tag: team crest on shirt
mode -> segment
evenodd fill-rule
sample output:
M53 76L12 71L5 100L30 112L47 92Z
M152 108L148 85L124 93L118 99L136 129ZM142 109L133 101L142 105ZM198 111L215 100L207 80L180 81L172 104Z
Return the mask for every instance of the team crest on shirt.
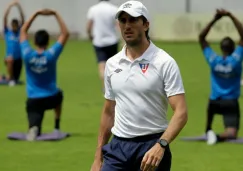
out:
M149 66L149 63L145 64L139 63L139 65L143 73L145 73L147 70Z

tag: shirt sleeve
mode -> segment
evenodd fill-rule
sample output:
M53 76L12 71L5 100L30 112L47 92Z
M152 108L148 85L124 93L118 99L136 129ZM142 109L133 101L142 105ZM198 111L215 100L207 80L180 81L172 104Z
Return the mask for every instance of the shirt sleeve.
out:
M206 60L210 66L212 66L217 57L217 55L213 50L212 48L208 46L209 47L205 47L203 50L203 53Z
M94 19L93 18L93 8L91 7L88 11L87 15L87 19L90 20Z
M59 57L63 49L63 45L61 43L57 42L49 49L48 50L48 54L49 54L47 58L49 59L47 60L57 60Z
M31 56L32 51L33 51L28 41L29 40L26 40L24 41L20 44L22 56L23 59L28 60Z
M166 93L167 97L173 96L179 94L184 94L185 92L183 83L180 71L178 66L175 60L173 59L169 61L163 66L163 74L164 90Z
M112 89L110 77L111 74L109 72L109 66L107 63L105 67L104 78L105 93L104 97L109 100L113 100L113 101L115 100L115 96L113 91Z
M240 46L237 46L235 50L232 55L232 56L236 61L237 62L241 62L243 58L243 47L239 45Z

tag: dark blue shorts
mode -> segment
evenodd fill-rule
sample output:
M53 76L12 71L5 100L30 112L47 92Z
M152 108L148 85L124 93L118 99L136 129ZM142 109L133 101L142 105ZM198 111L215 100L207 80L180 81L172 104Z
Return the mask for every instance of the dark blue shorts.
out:
M97 59L98 64L100 62L105 62L111 57L118 53L118 43L116 43L116 44L104 47L100 47L94 46L95 51Z
M112 138L111 142L105 145L102 149L104 161L103 164L102 171L140 171L140 168L142 160L145 154L149 149L153 147L159 138L161 137L162 133L158 133L160 134L155 134L129 139L120 138L115 136ZM171 165L172 156L169 146L165 151L164 156L159 166L156 171L170 171Z

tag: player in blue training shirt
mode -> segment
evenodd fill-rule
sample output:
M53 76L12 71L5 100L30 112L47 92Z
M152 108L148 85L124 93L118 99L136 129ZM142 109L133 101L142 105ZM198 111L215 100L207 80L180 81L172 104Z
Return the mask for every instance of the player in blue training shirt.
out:
M203 50L203 53L210 68L211 72L211 93L207 111L207 123L206 127L207 139L207 143L210 145L230 139L236 139L239 130L240 118L240 110L238 100L240 93L242 67L243 51L243 29L242 25L236 17L231 13L223 9L217 11L215 16L213 19L199 35L199 41ZM235 48L235 43L230 37L226 37L221 41L220 46L222 52L222 56L217 54L212 49L209 45L205 38L208 33L210 29L220 18L225 16L228 16L233 22L240 36L239 44ZM217 135L213 132L212 128L213 116L216 114L222 114L224 121L225 129L224 133Z
M22 65L21 53L19 39L20 29L22 25L24 22L24 14L22 9L20 5L17 1L13 1L8 7L4 15L4 36L6 44L6 51L5 62L7 69L8 74L7 79L9 82L10 87L15 85L15 84L19 79L21 73ZM13 19L11 22L11 28L8 27L8 18L10 10L13 6L16 6L19 10L21 18L21 20L19 23L18 19Z
M64 22L60 16L57 12L51 10L45 9L46 10L37 11L22 27L20 35L21 49L25 66L26 71L27 87L27 95L28 97L26 107L28 115L29 127L29 132L27 136L27 140L31 141L35 140L37 136L41 134L41 127L44 114L45 110L54 109L55 111L55 131L59 131L61 111L63 98L63 94L61 90L57 87L56 80L56 67L57 61L69 36L68 30ZM35 42L36 50L32 49L27 39L27 32L31 25L34 20L38 15L55 16L59 24L61 29L61 33L57 41L51 48L47 49L49 42L49 36L48 32L44 30L40 30L35 33L34 42Z

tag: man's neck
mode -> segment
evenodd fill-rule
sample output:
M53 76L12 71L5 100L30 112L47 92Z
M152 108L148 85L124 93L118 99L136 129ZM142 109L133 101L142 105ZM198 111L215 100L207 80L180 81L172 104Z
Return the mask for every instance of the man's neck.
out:
M133 61L141 56L142 56L142 54L146 51L150 44L150 40L149 42L147 39L143 41L139 44L135 46L131 46L127 45L126 50L126 55L129 59Z
M39 53L43 53L41 52L45 51L45 48L43 48L37 47L36 51Z

